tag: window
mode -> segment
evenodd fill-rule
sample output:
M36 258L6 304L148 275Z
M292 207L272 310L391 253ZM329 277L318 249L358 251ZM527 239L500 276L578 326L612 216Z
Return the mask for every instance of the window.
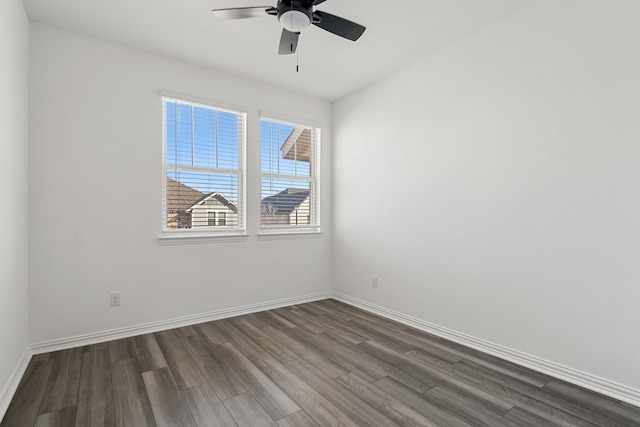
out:
M244 158L246 114L170 98L163 98L164 165L163 192L163 231L184 231L188 229L204 231L237 230L244 230L245 207L244 196Z
M264 118L261 122L261 228L266 231L289 230L293 231L308 230L315 231L319 230L319 149L320 129Z
M207 214L207 225L211 227L214 226L226 226L226 212L222 211L208 211Z

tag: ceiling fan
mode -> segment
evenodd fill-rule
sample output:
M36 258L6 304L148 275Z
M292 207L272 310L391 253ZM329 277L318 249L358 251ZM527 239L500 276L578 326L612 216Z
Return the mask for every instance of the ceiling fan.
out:
M283 55L292 54L296 52L299 36L301 31L312 24L334 34L355 42L364 32L366 28L358 24L340 17L322 11L314 10L314 7L327 0L278 0L276 7L265 6L218 9L213 10L214 15L222 19L243 19L269 15L275 16L283 27L278 54Z

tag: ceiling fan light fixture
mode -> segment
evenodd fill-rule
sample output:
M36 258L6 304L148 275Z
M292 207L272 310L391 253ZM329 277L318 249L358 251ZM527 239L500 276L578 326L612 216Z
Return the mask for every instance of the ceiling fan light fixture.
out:
M308 14L303 11L294 9L292 10L287 10L281 13L278 19L281 25L287 30L295 33L299 32L307 27L311 24L311 19Z
M324 3L325 0L277 0L277 5L273 7L266 6L252 7L241 7L221 9L213 9L214 14L221 19L239 19L263 16L276 16L282 28L280 42L278 49L279 55L288 55L296 52L299 36L302 30L312 25L348 40L355 41L364 33L366 27L332 14L314 9L318 4Z

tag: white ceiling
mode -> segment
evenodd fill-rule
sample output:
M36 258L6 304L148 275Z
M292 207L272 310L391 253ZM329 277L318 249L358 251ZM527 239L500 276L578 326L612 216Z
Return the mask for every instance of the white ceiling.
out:
M487 27L519 11L538 0L328 0L316 8L356 22L368 28L357 42L345 40L313 26L302 31L298 47L300 71L296 74L296 55L279 56L277 52L281 28L275 17L228 21L220 20L212 14L211 9L246 6L275 6L276 0L115 0L98 2L91 0L22 0L31 20L147 52L225 72L252 80L291 90L329 101L334 101L391 73Z

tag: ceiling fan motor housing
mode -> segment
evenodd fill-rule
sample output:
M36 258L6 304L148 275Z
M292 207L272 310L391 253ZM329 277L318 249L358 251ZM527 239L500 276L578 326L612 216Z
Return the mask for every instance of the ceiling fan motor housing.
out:
M296 33L309 26L313 21L313 2L301 0L279 0L277 7L277 17L282 26L288 31Z

